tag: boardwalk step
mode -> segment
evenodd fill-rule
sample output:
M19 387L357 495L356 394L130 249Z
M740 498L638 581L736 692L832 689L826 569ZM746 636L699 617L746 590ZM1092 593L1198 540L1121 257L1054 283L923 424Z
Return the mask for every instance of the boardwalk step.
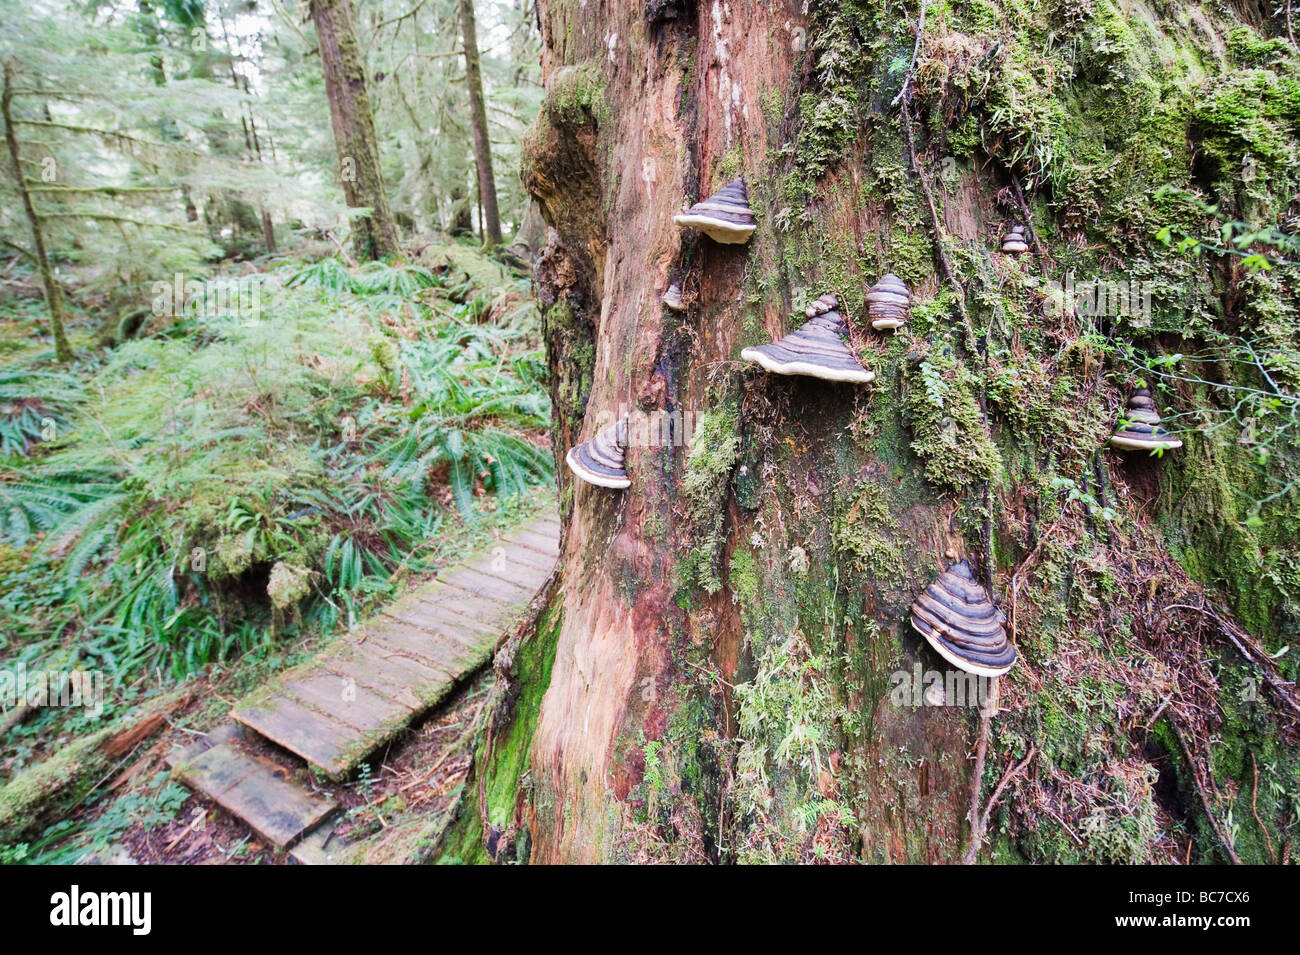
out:
M504 535L497 543L400 598L312 660L283 674L275 683L241 702L231 713L234 719L337 778L347 776L360 761L441 700L462 680L488 660L501 634L517 624L534 596L554 571L560 534L558 516L545 515Z
M172 770L181 782L210 798L223 808L242 819L261 837L282 850L320 822L337 808L336 801L305 789L294 782L288 769L265 757L246 750L237 738L219 743L191 758L179 761Z

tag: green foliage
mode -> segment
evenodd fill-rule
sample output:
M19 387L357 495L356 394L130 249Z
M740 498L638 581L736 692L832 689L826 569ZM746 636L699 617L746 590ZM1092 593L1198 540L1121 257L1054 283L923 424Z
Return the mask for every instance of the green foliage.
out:
M45 370L29 365L16 364L0 369L0 457L12 455L26 456L35 444L43 440L55 440L61 428L65 427L71 412L85 397L82 382L75 376L61 371Z
M10 850L13 862L41 865L85 864L90 862L107 863L128 829L137 826L150 830L161 828L174 820L185 802L192 796L189 790L169 780L165 770L156 774L146 787L129 791L119 796L105 799L106 805L102 812L90 815L84 821L76 818L65 818L51 825L29 843L22 843Z
M687 460L682 490L689 503L696 541L691 560L695 580L708 593L716 593L722 586L718 566L722 543L725 503L730 484L730 474L738 459L741 443L738 427L738 404L734 398L717 403L699 417Z
M536 310L525 298L492 312L497 323L470 324L475 304L440 305L441 282L426 269L376 262L353 274L331 259L305 267L285 266L268 278L276 291L259 321L239 315L197 315L169 332L126 343L104 359L89 390L77 375L48 376L19 365L7 379L19 395L29 386L63 422L56 442L33 446L33 457L0 468L0 537L30 560L1 566L0 630L24 660L38 661L75 632L80 654L120 676L159 666L180 677L209 663L270 645L276 632L352 623L371 600L391 592L397 576L425 568L446 517L436 499L443 486L467 519L491 506L487 495L515 496L552 478L552 454L536 440L549 418ZM393 333L393 312L411 317L401 336Z
M994 476L1001 466L1000 454L989 433L975 396L978 381L973 373L946 348L935 348L916 364L906 396L905 410L913 435L911 447L924 460L926 478L940 487L957 490Z

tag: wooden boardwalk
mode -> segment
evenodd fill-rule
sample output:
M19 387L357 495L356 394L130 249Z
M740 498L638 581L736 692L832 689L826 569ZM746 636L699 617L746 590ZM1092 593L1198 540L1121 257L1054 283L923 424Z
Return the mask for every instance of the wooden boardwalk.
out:
M230 715L239 725L173 757L174 771L181 781L214 799L276 845L284 848L334 810L332 802L292 782L292 770L250 750L247 731L252 731L323 771L332 779L346 778L365 758L442 699L463 679L487 662L500 635L519 621L531 600L552 573L558 556L560 527L557 515L551 511L505 534L498 543L403 596L311 660L288 671L235 706Z

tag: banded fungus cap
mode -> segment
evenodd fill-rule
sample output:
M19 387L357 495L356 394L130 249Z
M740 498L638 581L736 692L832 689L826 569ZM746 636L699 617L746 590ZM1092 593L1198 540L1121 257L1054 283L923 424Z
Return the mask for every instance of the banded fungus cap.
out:
M881 330L891 330L899 328L906 322L909 315L912 296L905 283L893 272L885 274L868 292L866 296L869 318L874 329Z
M1027 252L1029 247L1027 242L1025 226L1017 223L1012 225L1006 234L1002 237L1000 249L1001 253L1018 255Z
M1002 626L1004 618L983 586L977 582L967 561L963 559L951 565L914 600L911 609L911 624L946 661L963 670L981 676L992 677L1004 675L1015 663L1017 655Z
M839 309L839 298L831 292L819 297L804 310L809 321L773 344L747 347L740 353L743 359L758 363L768 371L776 374L806 376L837 382L868 383L876 377L874 372L862 365L850 349L847 339L847 325Z
M1164 429L1154 400L1148 388L1140 385L1132 391L1125 410L1120 417L1109 443L1114 447L1126 451L1157 451L1174 450L1182 447L1183 442Z
M591 439L574 446L566 455L566 462L571 470L579 479L594 485L609 488L620 489L629 487L631 482L625 468L625 455L628 437L627 418L622 418L602 429Z
M671 310L680 312L686 310L686 308L679 283L675 281L670 284L661 297L661 301L664 306Z
M746 243L756 227L756 219L748 204L747 188L742 178L737 178L705 200L696 203L683 212L675 216L675 222L680 225L694 227L720 244L741 244Z

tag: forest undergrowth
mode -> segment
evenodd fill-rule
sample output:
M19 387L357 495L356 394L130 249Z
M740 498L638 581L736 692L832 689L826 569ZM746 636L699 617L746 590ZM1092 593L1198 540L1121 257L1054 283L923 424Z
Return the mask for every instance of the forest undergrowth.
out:
M469 246L438 242L406 260L348 266L335 257L289 259L239 277L247 293L234 307L212 313L209 298L148 320L116 348L102 348L92 311L76 312L69 328L78 359L69 367L56 367L48 343L29 334L40 304L20 277L0 306L0 594L0 662L8 669L102 672L108 686L102 714L60 707L11 707L3 717L0 780L153 695L236 659L277 670L305 639L338 633L401 590L406 578L431 572L537 504L530 490L552 481L546 365L528 281Z

